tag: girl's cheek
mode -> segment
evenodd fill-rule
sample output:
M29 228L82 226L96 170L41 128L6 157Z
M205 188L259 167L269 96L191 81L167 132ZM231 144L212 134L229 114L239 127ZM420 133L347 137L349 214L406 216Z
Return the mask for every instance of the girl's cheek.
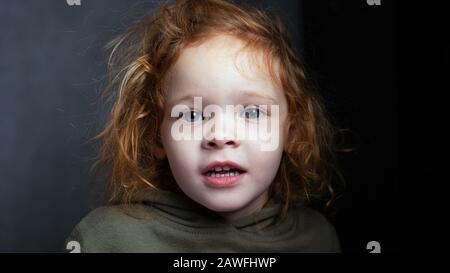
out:
M260 181L260 183L270 183L275 176L278 170L281 158L279 154L275 152L270 152L263 155L259 155L257 154L253 155L250 159L251 166L255 166L251 168L252 172L252 175L255 181Z

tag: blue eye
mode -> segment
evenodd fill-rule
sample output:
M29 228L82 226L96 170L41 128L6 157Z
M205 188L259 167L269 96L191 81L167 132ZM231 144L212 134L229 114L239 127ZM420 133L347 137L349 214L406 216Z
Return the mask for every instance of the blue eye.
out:
M246 108L243 113L245 118L250 119L258 119L260 117L261 113L260 109L259 108L255 106L251 106L251 107Z
M202 112L194 110L193 110L182 113L180 112L178 119L179 118L183 118L184 121L191 123L197 122L201 117L202 121L204 118L202 114Z

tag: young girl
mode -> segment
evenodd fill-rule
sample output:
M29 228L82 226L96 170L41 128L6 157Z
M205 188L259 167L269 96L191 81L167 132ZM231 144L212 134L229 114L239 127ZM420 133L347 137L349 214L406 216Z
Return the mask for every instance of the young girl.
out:
M332 130L317 95L307 82L303 66L296 56L281 21L253 8L243 7L221 0L178 0L164 5L152 15L140 20L125 33L109 43L112 49L108 64L111 72L110 90L116 90L112 94L113 107L106 127L99 135L102 145L96 166L108 166L109 175L110 203L106 206L94 210L77 225L67 240L68 245L79 245L81 252L340 252L340 245L335 229L323 215L311 206L319 201L332 201L334 195L330 181L332 152L331 143ZM270 124L270 131L263 138L260 134L263 124ZM271 145L263 146L269 140Z

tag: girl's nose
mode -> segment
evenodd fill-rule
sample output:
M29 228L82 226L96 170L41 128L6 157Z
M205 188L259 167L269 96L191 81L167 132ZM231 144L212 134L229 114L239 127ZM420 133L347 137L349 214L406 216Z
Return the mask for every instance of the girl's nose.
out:
M235 116L231 115L223 120L224 116L218 117L214 124L214 128L205 134L209 137L203 139L202 144L203 149L221 149L229 147L232 148L236 148L240 146L241 141L236 137L235 126L229 124L235 124L236 121L227 119ZM224 124L227 123L227 125Z
M239 147L240 143L237 139L223 139L219 140L214 138L215 139L209 140L205 140L203 145L202 146L206 149L219 149L228 148L226 147L234 148Z

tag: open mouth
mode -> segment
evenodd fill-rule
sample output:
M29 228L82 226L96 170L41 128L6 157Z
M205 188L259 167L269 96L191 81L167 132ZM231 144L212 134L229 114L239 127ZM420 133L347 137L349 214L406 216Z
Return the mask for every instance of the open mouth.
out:
M214 161L206 166L202 171L202 174L208 176L215 177L236 176L246 172L246 170L238 164L234 162L230 161L218 162L220 161Z
M243 176L246 172L246 170L237 164L233 162L228 161L226 162L214 162L210 164L205 168L203 170L202 174L205 178L206 183L214 187L226 187L233 186L240 182Z
M229 166L226 166L222 167L215 167L215 168L204 173L204 175L211 177L231 177L240 175L240 174L246 172L244 171L239 169L233 168Z

